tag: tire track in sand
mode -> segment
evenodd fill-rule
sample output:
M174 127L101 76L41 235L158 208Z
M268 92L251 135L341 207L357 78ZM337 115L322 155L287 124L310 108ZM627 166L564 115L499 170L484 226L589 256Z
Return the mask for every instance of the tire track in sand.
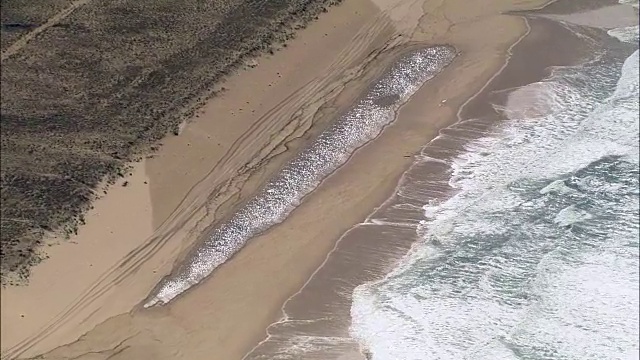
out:
M193 186L172 213L156 230L153 235L112 266L60 313L36 333L2 354L2 358L16 358L64 326L74 321L82 323L98 310L102 298L137 271L152 257L163 249L167 243L181 231L191 228L186 237L192 239L198 236L203 224L219 221L215 213L227 203L238 203L240 193L253 174L267 166L282 152L277 150L299 138L318 125L317 115L341 93L349 83L357 81L368 67L384 52L395 45L395 37L377 50L371 51L371 45L377 41L387 28L388 23L382 18L374 18L350 40L350 46L345 47L327 69L328 76L315 78L291 93L269 110L247 129L233 144L205 177ZM78 315L89 308L88 315L83 319L77 319ZM286 133L274 139L270 134L281 134L284 130ZM59 17L58 21L68 15L70 11ZM205 214L196 219L204 208ZM78 2L86 3L90 0L83 0Z

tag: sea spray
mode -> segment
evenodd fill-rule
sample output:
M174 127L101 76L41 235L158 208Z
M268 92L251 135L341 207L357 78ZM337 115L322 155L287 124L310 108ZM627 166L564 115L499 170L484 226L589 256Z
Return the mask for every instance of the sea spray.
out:
M340 117L309 146L302 151L268 182L258 194L225 222L216 227L204 242L196 246L190 255L175 271L164 279L145 303L145 307L166 303L198 283L245 245L248 240L280 222L299 204L303 197L313 190L327 176L347 161L354 151L379 135L383 128L395 119L397 110L427 81L440 72L456 55L456 50L448 46L434 46L413 51L400 58L369 90L350 110Z

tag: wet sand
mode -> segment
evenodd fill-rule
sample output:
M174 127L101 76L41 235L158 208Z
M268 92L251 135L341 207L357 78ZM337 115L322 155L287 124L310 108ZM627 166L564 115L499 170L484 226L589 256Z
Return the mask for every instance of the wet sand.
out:
M405 6L354 0L336 8L294 41L301 48L287 60L299 62L298 67L282 65L287 51L295 51L295 44L228 82L230 90L222 100L212 101L195 121L187 125L182 135L168 140L158 158L148 160L145 169L150 179L152 215L147 217L153 233L106 275L95 290L49 332L13 349L12 355L31 356L71 341L86 332L82 339L48 353L43 358L178 359L240 359L256 345L261 344L248 358L273 358L272 354L291 350L291 338L299 349L320 343L317 358L360 358L357 344L348 337L350 298L353 287L387 273L394 260L404 255L415 238L414 229L395 225L364 225L353 228L393 193L402 173L409 167L422 146L437 135L439 130L457 121L459 108L483 88L460 114L464 118L472 116L486 118L451 131L463 140L431 149L453 149L495 122L495 111L485 105L492 90L522 85L538 79L553 60L568 61L585 48L562 46L560 55L545 60L540 43L561 41L578 44L542 20L518 46L502 74L486 86L510 56L510 48L528 32L523 18L500 13L539 6L540 2L521 2L517 7L498 0L475 7L463 1L409 3ZM405 44L452 44L462 53L449 67L425 86L401 110L397 120L378 139L359 150L347 164L331 176L294 211L286 221L253 240L206 281L166 306L142 310L138 305L151 288L210 223L224 218L294 154L295 150L320 131L358 96L360 90L396 57ZM447 195L448 188L436 185L442 182L447 169L430 164L416 172L431 174L429 193L404 194L405 199ZM233 111L249 130L221 136L217 127L202 120ZM395 207L393 198L376 212L375 219L419 219L420 208L408 206ZM308 35L307 41L324 39L323 30L342 40L343 47L331 55L301 41ZM297 86L288 84L292 101L273 91L255 91L278 77L298 80ZM329 64L324 70L335 76L309 76L307 60L315 59L312 52ZM314 104L302 114L301 126L288 121L301 104ZM360 19L350 25L350 36L339 23L344 19ZM210 149L216 140L224 150L215 156ZM380 234L393 234L394 244L384 243ZM288 134L280 141L273 141L273 134ZM43 290L32 286L30 297ZM446 156L426 150L423 155ZM260 344L270 323L267 341ZM98 257L96 248L85 251ZM121 203L113 211L124 212ZM123 295L126 301L112 302ZM338 243L340 236L353 227ZM263 70L263 78L254 74Z

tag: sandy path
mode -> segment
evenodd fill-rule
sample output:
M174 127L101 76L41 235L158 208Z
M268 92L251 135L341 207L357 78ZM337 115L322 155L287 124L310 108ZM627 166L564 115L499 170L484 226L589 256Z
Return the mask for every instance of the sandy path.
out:
M41 33L45 31L49 28L59 23L74 11L90 2L92 0L77 0L73 2L66 8L57 13L46 21L45 23L35 28L21 37L3 51L0 57L0 61L3 61L17 53L30 41Z
M53 351L45 358L178 359L239 359L265 336L265 328L280 317L282 304L299 289L322 262L341 234L362 219L391 193L402 171L412 162L410 156L443 127L455 121L457 108L488 81L502 66L509 46L525 31L524 22L517 17L498 15L503 11L538 6L542 1L490 1L480 4L463 1L386 1L348 0L305 30L283 51L261 59L259 66L230 79L224 86L229 91L207 104L180 136L168 138L158 156L137 167L128 187L115 187L97 206L73 244L59 245L48 261L36 268L30 287L2 291L2 347L7 357L32 356L73 341L91 329L81 340ZM403 109L398 120L377 140L360 151L297 209L286 222L257 238L199 287L165 308L130 312L209 223L221 219L246 198L304 143L325 127L333 117L357 97L363 85L376 76L397 54L397 45L416 43L451 43L463 52L453 65L422 89ZM67 249L87 243L77 253ZM113 237L106 236L111 228L117 231ZM77 258L93 262L91 268ZM99 267L91 259L101 260ZM45 298L52 291L57 296ZM127 226L125 219L136 223Z

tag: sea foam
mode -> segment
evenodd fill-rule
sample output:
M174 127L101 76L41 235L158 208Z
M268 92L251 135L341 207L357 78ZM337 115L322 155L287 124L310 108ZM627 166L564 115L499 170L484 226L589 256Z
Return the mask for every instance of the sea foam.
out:
M559 67L550 78L533 86L534 91L553 91L536 97L544 100L544 111L525 111L520 107L504 114L512 119L482 138L467 144L465 152L450 162L452 173L450 184L457 194L444 202L425 205L425 218L417 232L423 237L398 267L382 280L357 287L353 295L351 335L360 341L373 360L472 359L637 359L639 330L638 213L638 131L638 50L622 62L591 64L595 67ZM616 29L609 33L623 41L633 42L635 38L627 35L634 29ZM516 119L521 114L532 114L536 117Z

